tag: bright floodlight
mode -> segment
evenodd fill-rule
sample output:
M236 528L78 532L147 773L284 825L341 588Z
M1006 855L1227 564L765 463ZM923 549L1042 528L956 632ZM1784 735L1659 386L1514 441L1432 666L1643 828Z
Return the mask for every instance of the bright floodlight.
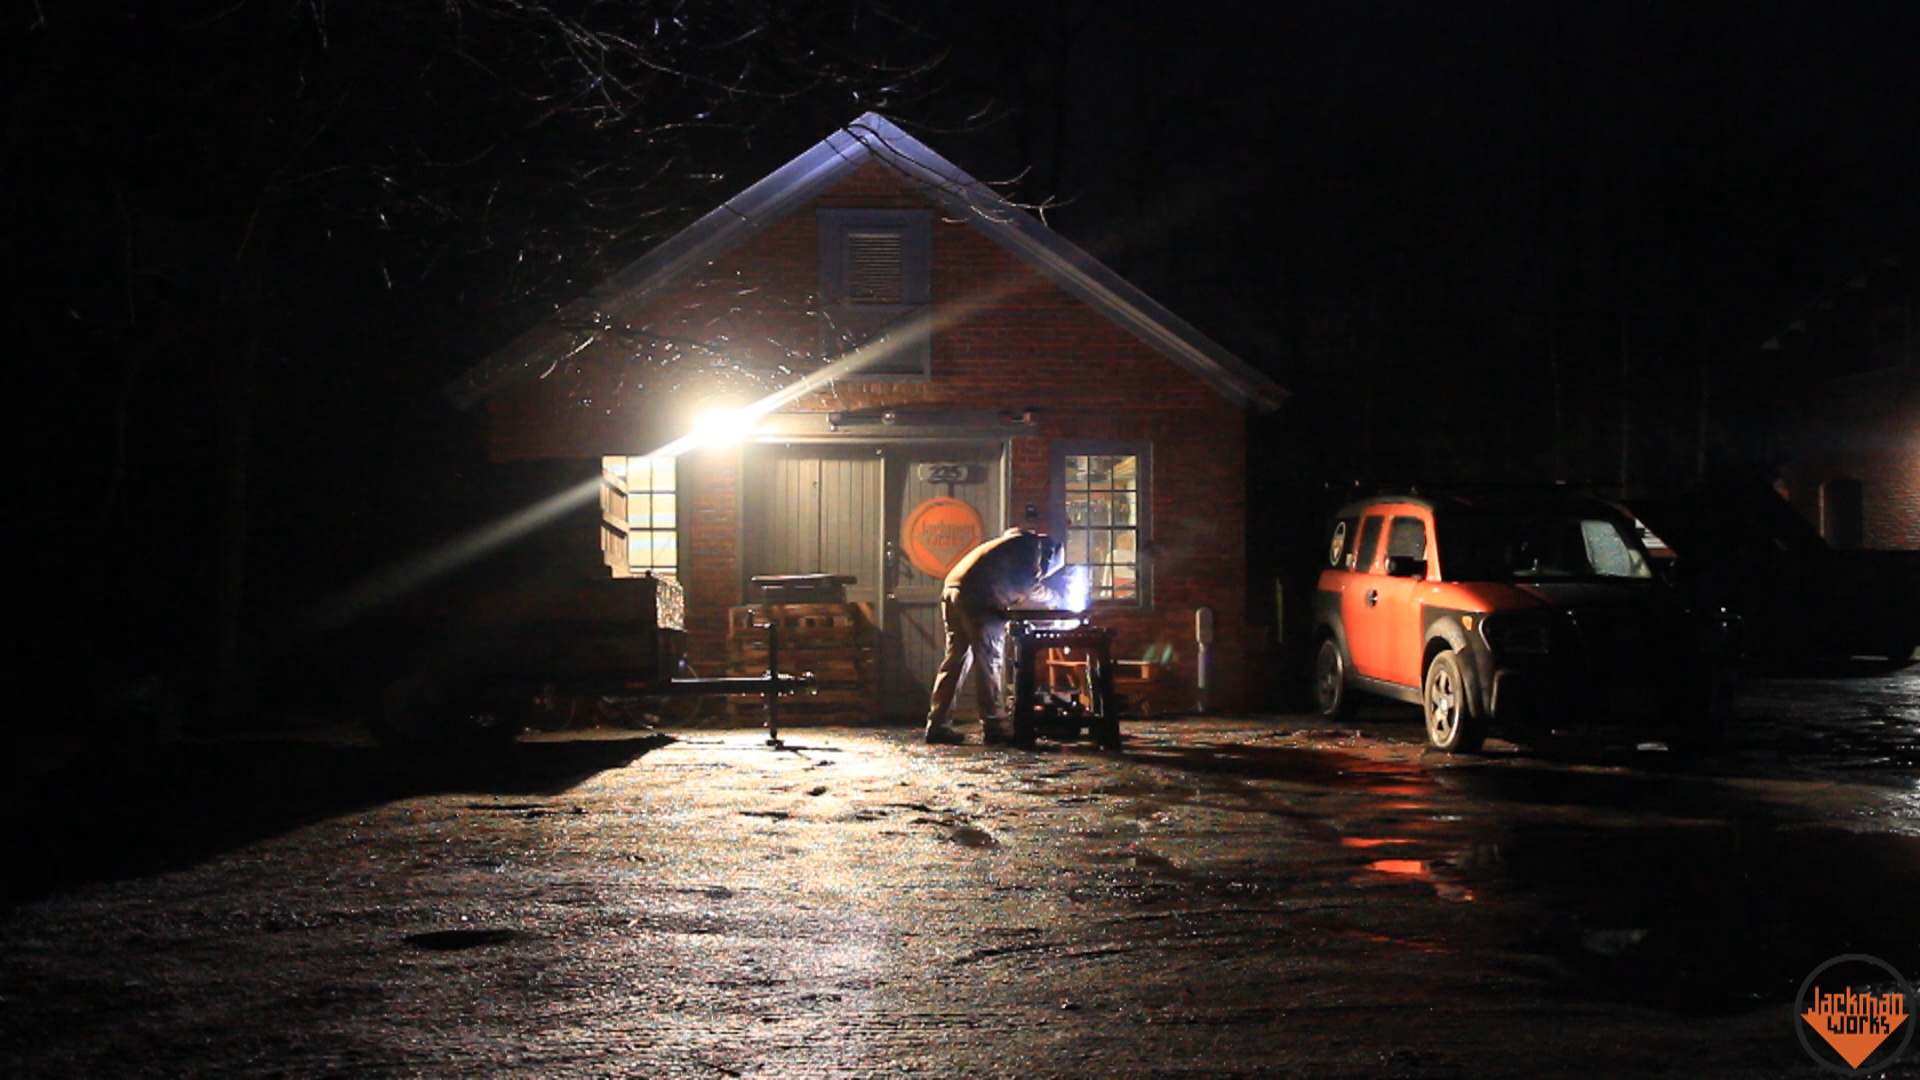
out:
M728 446L741 441L751 434L757 418L754 414L744 409L733 407L715 407L701 414L695 421L693 427L693 436L699 447L714 448Z

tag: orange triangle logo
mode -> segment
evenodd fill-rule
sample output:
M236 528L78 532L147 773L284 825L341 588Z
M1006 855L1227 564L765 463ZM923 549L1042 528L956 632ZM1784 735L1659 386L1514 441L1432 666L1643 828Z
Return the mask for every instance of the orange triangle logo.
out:
M1896 992L1878 996L1855 993L1850 986L1841 994L1822 994L1816 986L1813 995L1813 1004L1801 1016L1852 1068L1858 1069L1906 1020L1904 995Z

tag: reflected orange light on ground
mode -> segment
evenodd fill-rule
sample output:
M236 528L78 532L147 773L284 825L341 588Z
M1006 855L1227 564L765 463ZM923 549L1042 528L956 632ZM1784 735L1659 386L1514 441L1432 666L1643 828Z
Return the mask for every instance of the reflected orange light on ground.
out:
M1410 782L1369 784L1368 789L1371 793L1384 797L1393 797L1410 798L1428 794L1428 785Z
M1433 865L1424 860L1400 859L1384 859L1367 863L1364 869L1377 873L1415 879L1429 884L1441 900L1458 903L1473 902L1476 898L1476 893L1455 881L1447 880L1435 874Z
M1382 873L1413 876L1425 878L1430 877L1427 863L1419 860L1379 860L1367 864L1367 869Z

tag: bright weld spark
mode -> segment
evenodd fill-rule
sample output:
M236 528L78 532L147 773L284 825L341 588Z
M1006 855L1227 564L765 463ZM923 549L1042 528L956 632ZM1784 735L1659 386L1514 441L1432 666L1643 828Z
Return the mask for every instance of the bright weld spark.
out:
M1089 603L1091 583L1090 578L1090 568L1083 565L1068 567L1063 609L1078 613L1085 612Z

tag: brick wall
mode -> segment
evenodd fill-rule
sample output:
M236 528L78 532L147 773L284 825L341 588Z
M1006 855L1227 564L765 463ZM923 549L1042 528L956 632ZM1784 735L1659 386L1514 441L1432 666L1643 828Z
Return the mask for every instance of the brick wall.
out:
M1846 477L1860 482L1863 514L1863 546L1870 549L1920 549L1920 369L1910 367L1822 382L1805 388L1797 403L1793 458L1785 469L1789 500L1801 514L1818 527L1823 521L1822 494L1827 482Z
M728 608L740 602L740 560L737 540L740 526L740 454L738 449L690 453L682 458L680 543L682 554L682 579L687 595L687 635L689 660L702 676L725 674Z
M1860 482L1861 546L1872 549L1920 549L1920 334L1913 279L1904 262L1893 259L1865 272L1834 296L1808 310L1789 333L1783 334L1758 372L1771 385L1770 414L1789 502L1816 528L1824 521L1823 495L1831 481L1846 479Z
M1034 409L1035 429L1011 439L1009 518L1020 521L1019 507L1052 507L1051 448L1056 439L1144 440L1152 442L1151 509L1152 609L1101 617L1118 631L1118 655L1135 657L1157 641L1174 645L1183 681L1194 677L1194 610L1212 607L1219 637L1213 653L1213 700L1220 708L1236 708L1245 700L1245 416L1203 382L1062 290L970 226L936 216L932 240L935 317L931 382L832 385L794 406L796 412L869 408ZM816 362L817 234L812 210L803 208L624 322L635 332L591 347L543 379L496 396L489 405L490 450L499 460L642 453L682 432L705 393L730 392L743 401ZM739 601L739 454L699 452L684 459L682 543L692 661L703 672L719 669L725 654L725 608ZM888 171L871 163L818 200L824 206L915 205L919 198Z

